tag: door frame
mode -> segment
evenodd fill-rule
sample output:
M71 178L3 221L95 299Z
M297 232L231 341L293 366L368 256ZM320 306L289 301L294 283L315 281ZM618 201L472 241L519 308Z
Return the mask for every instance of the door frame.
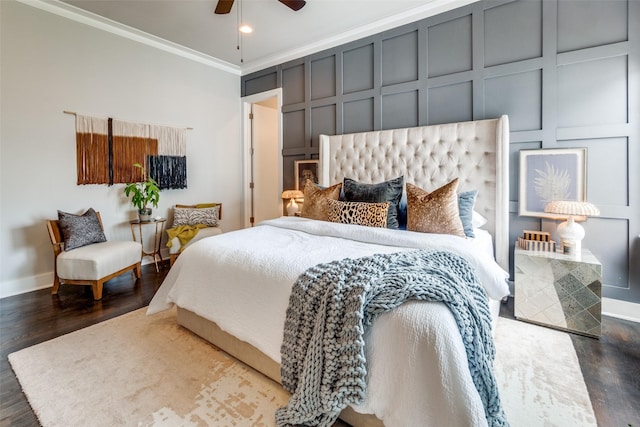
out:
M249 118L253 104L275 97L277 102L277 127L278 149L278 162L277 166L278 176L278 184L279 192L282 193L283 189L283 161L282 157L283 143L282 104L282 88L279 88L247 96L241 98L242 106L243 164L243 220L242 222L245 228L251 227L250 217L251 215L251 192L249 187L251 180L251 122ZM282 211L282 201L280 204Z

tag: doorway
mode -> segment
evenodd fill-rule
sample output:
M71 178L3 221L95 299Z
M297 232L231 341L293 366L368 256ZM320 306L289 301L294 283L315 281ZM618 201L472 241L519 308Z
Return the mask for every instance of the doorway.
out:
M242 98L243 130L244 183L243 188L244 197L243 222L245 227L250 227L264 220L280 217L283 211L281 198L282 190L282 117L281 113L282 99L282 89L279 88Z

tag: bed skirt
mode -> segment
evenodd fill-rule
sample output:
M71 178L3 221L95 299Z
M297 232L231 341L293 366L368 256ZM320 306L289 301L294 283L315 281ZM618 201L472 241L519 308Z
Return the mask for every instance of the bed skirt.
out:
M217 324L198 315L186 309L177 307L177 319L179 324L193 332L235 358L243 362L277 382L281 384L280 365L251 345L223 331ZM371 414L362 414L355 411L350 407L346 407L340 414L339 418L355 427L384 427L383 422Z

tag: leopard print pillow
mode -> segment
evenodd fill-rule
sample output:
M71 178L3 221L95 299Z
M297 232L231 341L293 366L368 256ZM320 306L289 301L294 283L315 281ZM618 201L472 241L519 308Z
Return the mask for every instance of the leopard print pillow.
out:
M360 202L346 202L328 199L328 217L329 221L347 224L353 224L374 227L386 228L389 202L372 203Z

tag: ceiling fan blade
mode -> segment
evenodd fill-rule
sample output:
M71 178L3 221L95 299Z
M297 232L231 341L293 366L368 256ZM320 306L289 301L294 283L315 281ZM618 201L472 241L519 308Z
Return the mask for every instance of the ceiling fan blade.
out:
M278 0L278 1L292 9L292 10L297 11L304 7L306 3L306 1L300 0Z
M218 2L215 9L215 14L226 14L230 13L232 7L234 2L234 0L218 0Z

